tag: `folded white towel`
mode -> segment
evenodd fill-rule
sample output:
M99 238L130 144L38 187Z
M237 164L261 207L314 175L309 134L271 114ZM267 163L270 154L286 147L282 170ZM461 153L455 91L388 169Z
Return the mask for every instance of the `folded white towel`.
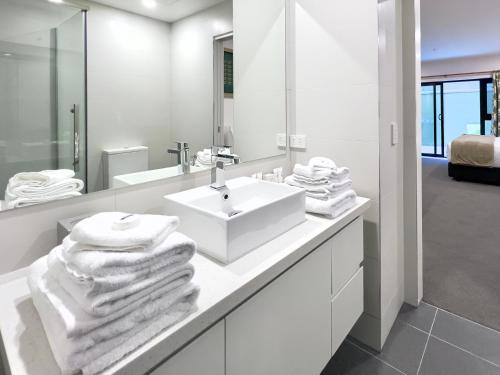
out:
M121 249L131 251L144 250L153 245L161 236L165 236L175 231L179 223L179 219L173 216L157 215L139 215L139 223L125 230L117 229L117 223L128 218L130 214L118 212L103 212L83 220L76 224L72 231L70 236L71 240L80 244L91 245L95 247L112 248L108 250L116 251ZM90 248L92 251L96 248Z
M60 200L81 196L82 194L76 191L75 191L53 196L41 196L30 198L21 198L10 196L7 193L5 196L5 200L3 205L5 209L11 209L29 206L39 204Z
M8 185L6 189L6 195L9 199L24 198L28 198L49 197L62 195L73 192L78 192L82 190L84 186L83 181L75 178L70 178L45 186L35 186L28 184L14 186Z
M332 182L316 183L312 184L304 181L295 175L285 177L285 182L289 185L302 188L306 190L306 196L309 193L313 193L313 197L316 194L320 196L330 196L335 194L339 194L348 190L352 187L352 181L350 178L346 178L341 181L337 182Z
M324 157L314 157L309 160L308 166L316 168L322 168L334 170L338 168L337 167L334 161L328 158Z
M188 237L178 232L175 232L168 236L160 243L147 249L143 252L103 251L73 251L74 242L67 236L63 241L63 249L60 253L65 264L72 270L77 273L79 278L92 280L97 277L107 277L111 275L120 275L140 272L142 270L149 269L162 260L168 257L185 252L187 256L196 251L196 243Z
M112 273L104 275L93 275L82 272L82 270L73 264L68 264L63 254L64 246L59 246L53 249L47 257L49 269L57 276L53 276L71 293L70 285L75 285L73 290L78 290L79 294L86 297L90 297L118 290L143 281L149 278L155 278L170 272L175 268L188 262L194 254L195 250L194 246L186 246L182 245L177 247L172 247L170 251L166 251L163 256L159 257L153 262L149 262L144 266L133 270L127 266L127 272L123 273ZM107 252L101 256L108 256ZM163 246L169 246L168 243Z
M293 171L294 174L303 177L313 180L322 179L328 178L331 172L331 170L322 168L318 168L311 166L307 165L307 166L300 164L295 164Z
M138 299L125 306L121 309L104 316L95 316L82 309L80 305L76 300L74 294L68 293L62 285L53 278L51 273L48 272L46 264L44 266L44 272L41 274L30 271L30 275L38 275L37 278L33 276L34 280L37 281L37 286L43 293L44 297L50 305L52 310L56 314L61 325L66 338L76 338L86 335L123 317L133 313L141 315L143 309L147 309L151 302L168 294L180 287L190 283L191 277L179 278L164 285L160 285L149 293L145 293ZM186 267L193 267L189 263ZM41 265L36 268L42 269Z
M58 170L45 170L38 172L22 172L15 175L9 179L9 185L12 189L18 186L26 185L36 187L46 187L53 184L69 179L73 178L75 175L74 171L66 169L60 169Z
M306 197L305 204L307 213L308 212L320 214L331 218L335 218L351 208L355 205L357 195L353 190L349 190L341 194L336 197L327 200L323 200Z
M114 313L119 313L121 309L125 308L139 300L143 300L158 290L163 293L167 292L178 285L183 284L191 280L194 274L194 267L189 263L185 263L165 267L146 277L118 289L112 290L98 294L92 293L88 293L88 284L86 281L79 283L72 280L68 280L60 269L51 268L48 273L59 282L68 294L72 295L77 302L82 310L95 317L104 317Z
M67 307L72 306L78 311L76 304L68 294L50 277L43 273L32 272L29 278L29 285L32 293L33 301L39 313L52 350L58 364L65 374L72 374L86 367L89 374L103 369L145 342L136 338L137 334L145 331L149 332L148 338L152 337L164 329L183 318L195 309L195 303L199 293L199 289L191 283L184 284L161 296L157 296L142 304L128 314L114 319L105 318L106 322L80 336L69 337L66 330L65 321L61 319L61 307L65 311L69 311ZM99 357L101 366L88 365L95 362ZM60 299L57 305L53 304L56 295ZM127 350L116 350L120 347ZM82 317L84 313L80 313L78 317ZM114 353L111 358L108 353Z

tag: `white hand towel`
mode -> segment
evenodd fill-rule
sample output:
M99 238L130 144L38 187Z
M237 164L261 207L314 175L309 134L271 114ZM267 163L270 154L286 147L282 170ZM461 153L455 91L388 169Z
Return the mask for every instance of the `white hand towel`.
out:
M75 175L74 171L66 169L60 169L58 170L46 170L38 172L22 172L15 175L9 179L9 186L12 188L22 185L28 185L37 187L48 186L67 179L73 178Z
M100 371L145 342L141 337L151 338L163 330L186 316L194 310L199 291L197 287L190 283L175 289L169 294L162 298L152 299L150 303L144 304L138 309L125 316L78 337L68 338L65 329L64 323L60 318L59 312L48 297L57 283L44 274L40 275L32 273L29 278L29 282L34 304L40 316L56 361L65 374L72 374L86 367L89 374ZM66 295L65 303L71 304L71 296ZM101 365L96 366L95 361ZM137 336L140 332L143 336Z
M139 224L127 230L116 230L116 223L129 216L129 214L118 212L103 212L83 220L76 224L72 231L70 236L71 240L83 244L97 246L118 248L132 246L142 246L146 247L154 244L161 235L175 231L178 225L179 221L177 217L161 215L140 215Z
M306 190L306 196L308 192L309 193L317 194L320 196L327 196L341 193L351 189L352 185L352 181L350 178L346 178L338 182L328 182L320 184L310 184L306 182L301 181L296 175L292 175L285 178L285 182L289 185L302 188Z
M121 275L129 273L134 273L150 268L163 259L185 252L187 257L191 257L196 250L196 243L188 237L178 232L174 232L168 236L160 243L141 252L105 251L74 251L75 242L68 237L63 240L63 251L60 252L63 262L68 265L70 269L78 272L80 277L85 278L106 277L113 275Z
M82 194L79 192L73 191L75 192L71 192L55 196L42 196L35 198L18 198L10 196L6 194L4 204L4 209L11 209L23 207L55 201L60 200L81 196Z
M293 171L294 174L300 176L313 180L329 178L327 177L329 176L331 171L327 169L320 168L316 168L312 166L306 165L308 166L305 166L301 164L295 164Z
M331 159L324 157L314 157L310 159L308 164L310 167L319 168L329 169L333 170L337 169L336 163L331 160Z
M356 194L353 189L341 194L335 198L333 198L326 200L322 200L306 197L305 204L307 213L308 212L320 214L331 218L335 218L354 206L356 201Z
M302 182L309 185L321 185L325 184L329 182L329 178L325 177L317 178L313 178L305 177L301 175L293 174L294 179L300 182Z

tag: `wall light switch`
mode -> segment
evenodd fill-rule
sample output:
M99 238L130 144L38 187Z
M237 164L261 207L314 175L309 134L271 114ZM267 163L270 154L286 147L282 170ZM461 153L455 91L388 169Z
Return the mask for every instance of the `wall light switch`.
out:
M281 147L286 148L287 144L286 135L286 133L279 133L276 135L276 139L277 147Z
M399 138L398 126L397 123L393 122L391 124L391 142L393 146L397 144L398 144Z
M290 146L291 148L300 149L306 149L306 135L299 134L297 135L290 135Z

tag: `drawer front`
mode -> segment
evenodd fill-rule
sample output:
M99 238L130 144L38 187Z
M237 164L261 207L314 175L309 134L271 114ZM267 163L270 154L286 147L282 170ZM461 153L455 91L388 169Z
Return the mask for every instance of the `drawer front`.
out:
M363 245L363 217L359 217L349 224L332 238L332 296L336 296L346 283L356 272L359 268L364 256Z
M348 334L361 315L364 309L363 298L363 268L361 267L355 275L332 301L332 355L334 354Z

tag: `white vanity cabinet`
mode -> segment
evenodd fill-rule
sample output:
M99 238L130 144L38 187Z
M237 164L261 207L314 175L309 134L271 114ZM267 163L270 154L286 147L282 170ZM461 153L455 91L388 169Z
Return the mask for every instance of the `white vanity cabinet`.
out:
M279 277L253 297L226 317L226 375L292 375L319 374L331 356L331 296L330 292L331 278L331 253L328 245L324 244Z
M363 311L363 222L360 216L327 241L226 317L226 375L290 375L319 374L343 341Z
M224 327L224 322L223 320L198 337L191 343L164 363L151 372L150 375L193 375L197 374L210 375L224 375L225 360Z

